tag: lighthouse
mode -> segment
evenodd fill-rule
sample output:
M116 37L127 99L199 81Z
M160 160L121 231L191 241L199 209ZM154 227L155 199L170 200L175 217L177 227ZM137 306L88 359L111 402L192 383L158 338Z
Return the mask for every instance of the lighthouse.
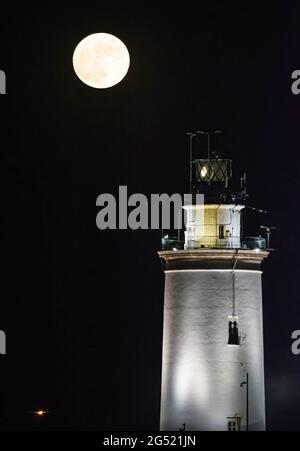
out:
M162 367L160 423L160 430L236 431L243 430L265 430L264 348L263 344L262 279L262 262L269 254L264 237L243 237L242 216L247 205L246 176L241 177L237 187L234 183L232 160L222 158L210 149L210 135L208 135L208 151L204 158L193 158L192 147L190 162L190 184L193 200L199 192L204 195L204 204L198 205L194 201L184 206L186 217L184 239L165 236L162 241L162 250L158 252L165 275L164 298Z

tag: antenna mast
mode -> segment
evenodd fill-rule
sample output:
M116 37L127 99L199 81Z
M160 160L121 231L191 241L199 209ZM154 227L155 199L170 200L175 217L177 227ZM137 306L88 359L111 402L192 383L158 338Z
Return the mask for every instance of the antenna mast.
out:
M189 158L190 162L189 167L190 165L189 183L189 190L192 195L192 191L193 185L192 187L193 177L192 173L193 155L193 139L196 135L196 133L194 132L189 132L185 133L189 136Z

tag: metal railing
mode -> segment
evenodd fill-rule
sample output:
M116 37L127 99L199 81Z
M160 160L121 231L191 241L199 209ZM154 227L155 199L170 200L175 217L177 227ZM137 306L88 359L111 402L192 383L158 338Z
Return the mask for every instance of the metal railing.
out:
M161 242L163 250L187 250L208 248L215 249L266 249L266 239L261 237L246 237L240 241L240 237L217 238L217 236L211 237L190 237L186 240L182 240L175 237L164 236Z

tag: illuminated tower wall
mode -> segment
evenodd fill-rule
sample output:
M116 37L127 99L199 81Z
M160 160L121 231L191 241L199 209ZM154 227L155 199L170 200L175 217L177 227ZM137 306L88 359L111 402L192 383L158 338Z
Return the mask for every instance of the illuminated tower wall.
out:
M165 273L164 314L160 430L177 430L185 425L186 430L246 430L248 424L249 430L265 430L265 408L261 268L261 261L269 255L263 238L240 239L240 219L243 207L243 193L233 202L232 194L228 187L230 177L228 160L199 160L198 175L198 193L204 184L207 194L204 206L187 205L187 220L184 244L165 239L164 248L159 254ZM219 179L215 181L210 174L214 173L213 166L224 166ZM248 405L246 401L246 380L248 373ZM202 216L195 215L196 209L202 209Z

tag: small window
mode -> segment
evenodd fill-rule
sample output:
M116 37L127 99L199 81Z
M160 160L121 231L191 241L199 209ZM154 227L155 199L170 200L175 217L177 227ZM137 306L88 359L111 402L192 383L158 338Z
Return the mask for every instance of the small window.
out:
M236 427L237 426L235 421L228 421L228 431L235 431L237 430Z
M230 431L240 431L241 417L235 416L237 417L228 417L227 420L227 430Z
M225 226L223 225L219 225L219 238L221 239L225 239Z
M231 317L228 324L228 345L239 345L240 343L240 339L238 329L238 324L237 317Z

